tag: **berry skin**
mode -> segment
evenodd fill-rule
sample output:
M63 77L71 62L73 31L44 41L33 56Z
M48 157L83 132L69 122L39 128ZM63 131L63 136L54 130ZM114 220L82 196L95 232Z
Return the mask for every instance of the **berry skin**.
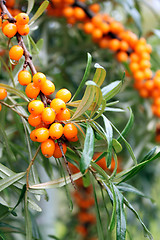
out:
M68 138L66 139L70 142L77 142L78 140L78 136L76 134L76 136L72 138Z
M35 115L39 115L43 112L44 108L44 105L42 101L38 100L35 100L31 101L28 105L28 110L31 114Z
M49 134L51 138L55 140L56 139L58 139L62 136L63 132L63 126L59 123L54 123L50 126L49 130Z
M25 91L25 92L27 96L27 97L36 99L40 92L40 88L35 86L35 84L33 83L29 83L26 88Z
M42 121L41 116L42 115L35 115L37 116L30 114L29 118L28 116L28 121L30 125L34 127L38 126L41 122Z
M55 111L51 108L49 107L47 107L43 110L42 115L42 121L46 124L50 124L54 122L56 115Z
M41 88L42 93L45 95L52 95L50 94L54 93L55 89L55 86L50 80L46 80L46 81L42 83L40 88Z
M46 141L49 137L49 130L46 128L42 128L44 127L40 128L39 128L35 130L35 138L37 142L42 142Z
M55 110L56 113L58 113L62 110L66 109L66 105L64 101L58 98L56 98L52 100L50 106L51 108Z
M70 116L70 112L67 108L59 112L56 116L56 120L61 121L65 121L70 119L71 115Z
M73 138L77 135L78 131L76 127L73 123L69 123L65 125L63 131L64 136L68 139L72 139Z
M62 89L60 89L56 94L56 98L58 98L62 100L66 103L67 102L71 99L71 94L69 90L64 88Z
M7 92L5 88L0 87L0 100L2 100L7 97Z
M37 141L35 135L36 129L34 129L30 134L30 139L35 142Z
M23 55L24 52L22 47L18 45L16 45L12 47L9 52L10 59L17 61L19 61L19 60Z
M110 40L109 46L110 50L115 51L117 51L119 49L120 45L120 41L117 39L114 39Z
M36 86L40 87L42 83L44 83L46 81L46 77L43 73L39 72L38 71L35 75L34 73L33 80L33 81L35 85Z
M9 38L10 38L14 37L17 32L17 26L16 25L12 23L9 23L5 25L3 29L3 31L4 35L8 37Z
M30 30L29 27L29 25L27 24L23 25L19 25L17 26L17 30L20 35L28 35Z
M55 158L61 158L62 157L62 153L60 148L57 142L55 145L55 148L53 156ZM65 143L62 143L62 146L64 154L66 153L67 149L67 147Z
M55 149L55 144L53 140L49 139L48 139L42 143L41 144L41 150L43 155L47 158L51 157L52 156L53 156Z
M0 112L2 109L2 104L0 104Z
M26 70L23 70L19 72L18 76L18 80L20 84L24 86L28 85L31 81L31 76L30 72Z
M28 23L29 22L29 18L27 14L25 13L20 13L16 16L17 24L18 25L24 25Z

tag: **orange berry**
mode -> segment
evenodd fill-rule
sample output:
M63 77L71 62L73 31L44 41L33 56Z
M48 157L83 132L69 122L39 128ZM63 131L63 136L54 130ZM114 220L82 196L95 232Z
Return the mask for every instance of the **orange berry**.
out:
M99 44L100 48L108 48L109 46L109 40L105 37L104 37L100 39Z
M155 87L156 87L160 88L160 77L159 76L155 76L153 80L154 82Z
M145 83L145 87L148 91L152 91L154 86L154 81L152 80L147 80Z
M38 72L34 74L33 77L33 81L35 85L36 86L40 87L42 83L44 83L46 81L46 77L43 73L39 72Z
M6 0L6 6L10 8L14 7L15 1L16 0Z
M151 79L152 77L152 72L150 68L146 68L144 71L145 80L146 79Z
M40 87L41 90L44 95L52 95L50 94L54 93L55 89L55 85L49 80L45 79L47 80L43 82L42 83Z
M121 23L114 21L112 23L111 21L110 28L111 32L114 32L112 33L117 34L123 31L123 25Z
M147 89L143 88L144 89L140 89L139 93L141 97L145 98L149 97L149 93Z
M94 28L93 32L92 33L92 38L96 40L97 38L97 40L102 38L103 37L103 33L101 29L97 28Z
M27 14L25 13L20 13L16 16L17 24L20 25L24 25L28 23L29 22L29 18Z
M49 107L47 107L43 110L42 115L42 121L46 124L50 124L54 122L56 115L55 111L51 108Z
M127 51L129 49L129 45L126 41L122 40L120 43L120 49L123 51Z
M143 59L145 60L141 60L139 64L141 69L143 70L147 68L150 68L151 66L151 65L150 61Z
M74 10L74 17L78 20L83 20L86 16L85 12L84 11L84 10L79 7L75 7Z
M15 37L15 35L17 32L17 26L16 25L12 23L9 23L5 25L3 29L3 31L4 35L8 37L8 38L12 38L14 35Z
M58 123L54 123L50 126L49 130L49 134L52 139L58 139L62 136L63 132L63 128L62 124Z
M94 27L93 23L89 22L88 22L84 24L83 28L86 34L91 34L93 32L94 28Z
M20 35L28 35L30 30L29 25L27 24L23 25L17 25L17 30Z
M121 62L126 62L128 59L128 54L125 52L123 51L121 51L117 53L116 56L118 61Z
M78 140L78 136L76 134L76 136L72 138L68 138L66 139L70 142L77 142Z
M7 92L5 88L1 87L0 88L0 100L2 100L7 97Z
M139 64L136 62L131 62L129 65L130 69L133 73L137 72L139 69Z
M78 131L76 127L73 123L69 123L65 125L64 128L63 133L66 138L69 139L73 138L77 135Z
M89 7L89 9L95 13L98 13L100 11L100 7L99 4L98 4L94 3L96 4L91 4Z
M56 120L60 121L64 121L69 120L71 116L70 112L67 108L61 111L57 114L56 115Z
M41 143L41 150L43 155L47 158L51 157L52 156L53 156L55 149L55 144L53 140L49 139L47 139L47 140Z
M39 115L43 112L44 108L44 105L42 101L38 100L35 100L31 101L28 105L28 110L31 114L35 115Z
M64 101L62 99L56 98L52 100L50 106L51 108L55 110L56 113L58 113L62 110L66 109L66 105Z
M12 47L9 52L10 59L17 61L19 61L19 60L23 55L24 52L22 47L18 45L16 45Z
M37 142L42 142L46 141L49 137L49 130L46 128L42 128L44 127L40 128L39 128L35 130L35 138Z
M9 21L7 20L5 21L3 21L2 26L2 32L4 28L8 23L9 25Z
M38 126L41 122L42 121L41 116L42 115L36 115L30 114L29 118L28 116L28 121L30 125L34 127Z
M112 39L111 41L110 39L109 48L109 49L113 51L117 51L120 47L120 41L117 39Z
M20 84L24 86L28 85L31 81L31 76L30 72L26 70L23 70L19 72L18 76L18 80Z
M25 92L27 96L27 97L36 99L40 92L40 88L34 85L36 84L32 83L29 83L26 88L25 91Z
M139 57L138 54L137 54L133 52L133 53L130 54L131 63L132 62L138 62L139 61Z
M91 20L92 22L95 27L99 27L102 22L102 17L99 15L95 15L94 18L93 16Z
M0 112L2 109L2 104L0 104Z
M60 148L58 144L59 143L55 143L55 150L53 156L55 158L61 158L62 157L62 153ZM65 154L67 150L67 147L65 143L62 143L63 154L64 153Z
M63 88L59 90L56 94L56 98L58 98L62 100L66 103L67 102L71 99L71 92L67 89Z
M72 7L68 6L64 8L63 11L63 15L67 18L72 17L74 13L74 9Z
M103 34L107 34L110 30L109 24L105 23L106 22L102 22L99 27L100 29L103 33Z
M134 71L134 76L135 80L142 81L140 80L144 80L144 72L140 70L139 70L135 72Z
M30 134L30 139L35 142L37 141L35 135L36 129L34 129Z

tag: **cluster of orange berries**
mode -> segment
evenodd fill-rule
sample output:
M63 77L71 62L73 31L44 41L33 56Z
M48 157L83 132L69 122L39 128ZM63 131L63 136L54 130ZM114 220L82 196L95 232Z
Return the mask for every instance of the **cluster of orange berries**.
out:
M86 34L90 34L94 42L98 44L100 48L109 49L115 52L116 57L119 62L129 62L130 72L132 73L134 80L134 87L138 90L141 97L146 98L150 98L152 101L152 111L156 116L160 117L160 71L157 71L154 75L151 69L150 56L152 49L150 45L146 41L143 37L139 39L134 33L130 31L125 29L123 25L119 22L115 20L107 14L100 14L100 8L99 4L94 4L87 6L85 3L85 8L80 5L78 6L77 2L86 2L84 1L78 1L70 0L66 1L58 0L52 0L53 7L51 3L48 10L49 15L61 16L65 16L68 23L73 24L80 22L78 25ZM59 12L59 14L54 14L57 13Z
M31 132L30 137L32 141L41 142L41 150L43 155L48 158L52 156L59 158L63 156L61 149L65 155L67 148L65 141L70 141L74 142L78 140L77 135L78 131L76 126L72 123L66 123L66 121L70 119L71 116L68 108L66 108L66 103L71 99L71 94L69 90L64 88L59 90L56 94L54 99L50 101L49 105L45 106L41 100L36 99L31 101L28 105L28 110L30 114L28 121L31 126L36 128ZM53 83L49 80L47 80L45 75L41 72L37 72L37 73L33 75L33 82L28 84L26 88L26 95L32 98L36 98L39 95L40 91L46 96L51 95L55 91L55 87ZM39 91L35 94L34 88ZM59 145L58 140L62 140Z

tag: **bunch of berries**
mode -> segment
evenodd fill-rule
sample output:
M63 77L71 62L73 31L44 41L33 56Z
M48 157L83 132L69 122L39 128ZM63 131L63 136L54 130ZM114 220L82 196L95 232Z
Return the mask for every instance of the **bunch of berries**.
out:
M31 126L36 128L31 132L30 137L32 141L41 142L41 150L43 155L48 158L52 156L56 158L62 157L62 148L65 155L67 149L65 141L73 141L73 142L78 140L77 135L78 132L76 126L72 123L66 123L66 121L70 119L71 115L69 109L66 108L66 103L71 99L71 94L69 90L64 88L59 90L56 94L54 99L49 101L49 105L45 106L41 100L32 100L28 105L28 110L30 114L28 121ZM35 98L38 96L40 91L47 97L54 92L55 88L54 84L49 80L48 81L43 73L38 72L33 75L33 83L29 83L26 89L26 93L28 97ZM36 88L37 92L35 96L35 91L32 91L31 88ZM59 145L58 140L61 140Z
M52 0L52 4L50 4L48 12L51 15L58 16L54 13L59 12L59 16L63 16L66 17L68 23L73 24L80 22L78 25L87 34L91 35L92 40L101 48L105 49L109 49L115 53L116 59L120 62L129 62L129 67L134 79L134 85L135 89L139 92L140 96L144 98L150 98L152 102L152 111L156 116L160 117L160 71L157 71L154 75L151 69L150 56L152 49L150 45L146 41L143 37L139 39L134 33L130 31L125 29L123 25L119 22L115 20L107 14L100 14L100 8L99 4L92 4L88 6L84 1L78 1L70 0L66 1L58 0Z

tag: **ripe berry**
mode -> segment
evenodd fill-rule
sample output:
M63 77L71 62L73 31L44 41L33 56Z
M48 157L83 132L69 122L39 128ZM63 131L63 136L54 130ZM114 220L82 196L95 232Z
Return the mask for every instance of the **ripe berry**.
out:
M36 86L40 87L42 83L44 83L46 81L46 77L43 73L39 72L38 71L35 75L34 73L33 80L33 81L35 85Z
M93 23L89 22L88 22L84 24L84 27L83 27L86 34L91 34L93 32L94 28L94 27Z
M2 104L0 104L0 112L2 109Z
M3 29L3 31L4 35L8 37L8 38L12 38L14 35L15 37L15 35L17 32L17 26L16 25L12 23L8 23L8 25L7 23Z
M50 106L51 108L55 110L56 113L58 113L62 110L66 109L66 105L64 101L62 99L56 98L52 100Z
M20 25L24 25L28 23L29 22L29 18L27 14L25 13L20 13L16 16L17 24Z
M62 88L64 89L60 89L56 94L56 98L62 99L65 103L69 101L71 98L71 93L68 89Z
M18 80L20 84L24 86L28 85L31 81L31 76L30 72L26 70L23 70L19 72L18 76Z
M35 138L37 142L42 142L46 141L49 137L49 130L46 128L42 128L44 127L40 128L39 128L35 130Z
M35 115L39 115L43 112L44 108L44 105L42 101L38 100L35 100L31 101L28 105L28 110L31 114Z
M34 127L38 126L41 122L42 121L41 116L42 115L35 115L37 116L30 114L29 118L28 116L28 121L30 125Z
M52 95L50 94L54 93L55 89L55 86L50 80L46 80L46 81L42 83L40 88L41 88L42 93L45 95Z
M17 61L19 61L19 60L23 55L24 52L22 47L18 45L16 45L12 47L9 52L10 59Z
M55 111L51 108L49 107L47 107L43 110L42 115L42 121L46 124L50 124L54 122L56 115Z
M64 136L68 139L69 139L73 138L77 135L78 131L76 127L73 123L69 123L65 125L63 131Z
M62 136L63 132L63 126L59 123L54 123L50 126L49 130L49 134L52 139L58 139Z
M2 100L7 97L7 92L5 88L0 87L0 100Z
M71 116L70 112L67 108L59 112L56 116L56 120L60 121L64 121L69 120Z
M25 91L25 92L27 96L27 97L36 99L40 92L40 88L34 85L36 84L32 83L29 83L26 88Z
M23 25L19 25L17 26L17 30L20 35L28 35L30 30L29 25L27 24Z
M78 136L76 134L76 136L72 138L68 138L66 139L70 142L77 142L78 140Z
M120 45L120 41L117 39L114 39L110 40L109 46L110 50L115 51L117 51L119 49Z
M34 129L30 134L30 139L35 142L37 141L35 135L36 129Z
M58 144L58 143L55 144L55 148L54 152L53 157L57 158L61 158L62 157L62 153L60 148ZM67 147L65 143L62 143L63 154L64 153L65 154L67 150Z
M75 7L74 10L74 17L78 20L83 20L84 19L86 15L83 9L79 7Z
M49 139L48 139L42 143L41 144L41 150L43 155L47 158L51 157L52 156L53 156L55 149L55 144L53 140Z

